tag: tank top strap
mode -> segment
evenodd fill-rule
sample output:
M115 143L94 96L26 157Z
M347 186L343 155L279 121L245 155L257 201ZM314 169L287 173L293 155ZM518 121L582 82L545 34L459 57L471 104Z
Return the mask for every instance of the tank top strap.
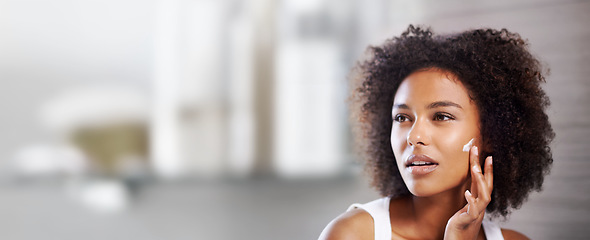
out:
M389 214L390 197L385 197L370 202L365 204L353 204L349 207L347 211L357 208L363 209L370 214L373 219L374 223L374 232L375 240L391 240L392 232Z
M482 222L483 229L487 240L504 240L501 230L501 229L498 225L493 222L489 220L484 218Z

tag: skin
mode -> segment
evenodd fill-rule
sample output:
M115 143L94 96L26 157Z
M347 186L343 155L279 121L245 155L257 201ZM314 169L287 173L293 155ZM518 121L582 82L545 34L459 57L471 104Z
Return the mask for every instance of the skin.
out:
M492 157L487 157L484 162L484 172L479 159L478 148L481 144L478 109L469 96L468 91L454 75L439 69L433 68L414 72L403 80L396 93L392 110L393 124L391 132L391 146L397 161L401 175L412 196L392 199L390 203L390 217L393 239L486 239L481 225L486 207L490 201L493 187L493 178ZM373 224L371 216L363 210L357 209L342 214L330 223L322 233L319 239L374 239ZM413 174L406 165L406 161L410 155L426 155L438 164L433 172L425 174ZM503 229L504 239L528 239L524 235L511 230ZM462 147L474 137L475 141L469 152L464 152Z

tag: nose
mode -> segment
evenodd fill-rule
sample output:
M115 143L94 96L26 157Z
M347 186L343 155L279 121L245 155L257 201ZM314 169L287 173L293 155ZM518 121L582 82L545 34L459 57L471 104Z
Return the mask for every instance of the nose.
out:
M407 134L407 144L411 146L415 146L420 145L425 146L429 145L430 141L430 136L428 132L428 129L425 122L424 124L423 122L416 120L418 121L415 121L412 127Z

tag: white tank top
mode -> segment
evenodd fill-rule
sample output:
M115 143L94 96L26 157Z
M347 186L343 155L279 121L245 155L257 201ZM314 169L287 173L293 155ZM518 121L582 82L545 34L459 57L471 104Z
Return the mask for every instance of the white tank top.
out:
M384 197L370 202L365 204L353 204L349 207L347 211L357 208L363 209L370 214L374 221L374 230L375 240L391 240L392 236L392 232L390 220L389 215L389 209L390 197ZM500 227L494 223L484 218L482 222L483 229L487 240L502 240L504 239L502 235Z

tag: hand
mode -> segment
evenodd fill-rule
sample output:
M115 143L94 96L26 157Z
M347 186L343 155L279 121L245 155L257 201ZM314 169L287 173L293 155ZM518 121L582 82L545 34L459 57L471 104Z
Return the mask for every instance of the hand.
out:
M471 189L471 193L468 189L464 194L467 201L466 206L461 209L452 216L447 223L444 239L476 239L480 230L482 221L484 216L485 210L491 199L491 194L493 187L493 176L492 157L488 156L485 161L485 176L482 172L479 162L479 156L477 147L475 146L470 149L470 153Z

